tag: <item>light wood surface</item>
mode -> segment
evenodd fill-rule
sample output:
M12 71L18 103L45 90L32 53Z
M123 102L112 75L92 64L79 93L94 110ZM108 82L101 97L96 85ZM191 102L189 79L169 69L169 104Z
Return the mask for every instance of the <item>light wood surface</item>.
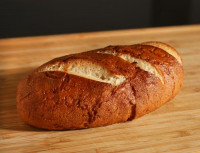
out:
M114 31L87 33L62 35L4 39L0 40L0 153L11 152L23 152L38 152L42 153L47 152L83 152L87 153L120 152L152 153L169 152L179 153L192 152L200 152L200 25L195 25L191 26L183 26L156 28ZM162 41L175 47L180 53L183 59L185 75L183 88L179 94L172 100L157 110L143 117L130 122L122 123L109 126L82 130L62 131L47 131L34 128L24 124L20 119L16 110L16 89L18 82L36 67L45 62L55 57L67 54L74 53L107 46L108 45L133 44L151 40Z

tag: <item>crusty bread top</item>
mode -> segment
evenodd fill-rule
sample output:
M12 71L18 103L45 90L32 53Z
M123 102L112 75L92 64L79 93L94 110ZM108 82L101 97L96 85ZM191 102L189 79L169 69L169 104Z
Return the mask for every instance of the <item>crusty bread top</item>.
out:
M145 43L129 46L109 46L99 50L99 49L78 54L69 55L54 59L51 61L43 65L37 70L38 72L53 71L61 71L93 80L111 84L114 86L116 86L122 83L127 80L130 76L134 76L135 72L135 67L138 67L143 70L149 73L154 75L159 78L162 84L165 84L164 72L163 72L167 65L173 64L174 60L177 60L182 66L182 61L177 51L170 46L166 44L159 42L145 42Z
M182 61L180 56L178 52L172 47L164 43L160 42L149 41L151 42L146 42L141 44L148 45L160 48L161 49L162 49L174 57L175 57L178 62L182 64Z

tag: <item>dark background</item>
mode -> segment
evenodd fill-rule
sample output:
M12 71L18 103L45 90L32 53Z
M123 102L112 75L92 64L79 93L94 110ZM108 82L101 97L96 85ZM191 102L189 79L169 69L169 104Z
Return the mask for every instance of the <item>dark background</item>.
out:
M200 0L124 0L0 0L0 38L43 35L67 33L71 33L95 31L108 30L123 29L136 28L151 27L164 26L177 25L196 24L200 23Z

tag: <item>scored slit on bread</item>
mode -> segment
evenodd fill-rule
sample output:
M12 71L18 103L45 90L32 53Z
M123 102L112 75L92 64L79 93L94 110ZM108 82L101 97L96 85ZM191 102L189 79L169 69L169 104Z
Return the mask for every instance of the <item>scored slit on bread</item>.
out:
M65 63L58 63L44 67L40 72L49 71L61 71L66 72L69 74L77 75L78 76L93 80L103 82L113 84L111 85L116 86L122 83L126 80L125 76L121 75L115 75L110 72L105 68L99 65L87 60L75 59L77 60L70 60L69 62Z
M123 59L124 60L129 62L130 63L136 62L137 64L136 66L143 70L155 75L155 76L159 78L164 85L164 81L163 78L156 69L156 68L149 63L143 60L139 59L133 57L128 54L122 54L115 51L107 50L106 51L102 51L104 52L100 51L96 53L107 54L112 54L110 55L116 56Z

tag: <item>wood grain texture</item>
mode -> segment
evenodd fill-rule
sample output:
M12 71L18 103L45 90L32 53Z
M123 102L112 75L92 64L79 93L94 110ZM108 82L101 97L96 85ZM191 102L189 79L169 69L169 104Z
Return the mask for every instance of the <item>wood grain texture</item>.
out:
M191 26L184 26L170 27L127 30L86 33L50 36L30 37L24 38L0 39L0 153L15 152L29 152L27 153L38 152L42 153L49 152L85 152L90 153L115 152L135 152L139 153L170 152L180 153L189 152L200 152L200 25L195 25ZM143 117L130 122L122 123L109 126L82 130L60 131L47 131L34 128L24 124L20 119L16 110L16 89L18 82L35 68L41 64L53 58L67 54L85 51L92 49L104 47L108 45L126 45L150 41L162 41L171 45L179 51L183 59L185 74L183 87L179 94L172 100L157 110Z

